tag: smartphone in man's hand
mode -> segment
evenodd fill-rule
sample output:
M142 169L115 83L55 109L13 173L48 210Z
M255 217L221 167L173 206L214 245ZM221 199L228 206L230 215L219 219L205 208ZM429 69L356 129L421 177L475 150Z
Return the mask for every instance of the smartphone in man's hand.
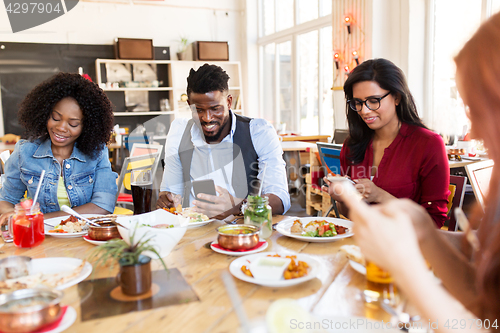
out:
M201 199L198 198L198 194L202 193L215 196L217 195L216 192L214 181L212 179L209 179L205 180L193 181L192 184L195 196L195 200L199 200L199 201L213 204L213 202Z

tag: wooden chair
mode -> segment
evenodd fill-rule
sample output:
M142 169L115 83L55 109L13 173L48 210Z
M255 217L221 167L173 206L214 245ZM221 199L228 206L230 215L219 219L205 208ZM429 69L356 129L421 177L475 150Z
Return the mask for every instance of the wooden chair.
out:
M334 135L332 141L332 143L342 145L349 134L349 130L347 129L335 129L334 131Z
M456 176L450 175L450 183L449 187L450 191L450 194L448 198L448 231L457 231L457 227L458 227L455 216L453 212L456 207L462 208L465 193L467 177L460 176Z
M143 144L135 143L133 146L129 157L125 158L117 184L118 184L118 191L116 197L116 203L119 204L131 205L133 201L132 199L132 195L127 193L123 193L124 189L130 190L130 174L132 170L143 170L150 169L154 180L156 179L157 175L156 171L158 166L163 146L151 144Z
M325 175L329 172L340 175L341 173L340 156L339 158L342 145L329 143L317 142L318 151L321 163L325 170ZM335 200L331 199L332 204L324 216L327 217L330 213L332 209L334 210L336 217L340 217L337 205Z
M491 177L494 164L493 160L486 160L466 165L465 168L475 196L477 201L478 201L483 209L484 211L484 199L488 193L489 185Z

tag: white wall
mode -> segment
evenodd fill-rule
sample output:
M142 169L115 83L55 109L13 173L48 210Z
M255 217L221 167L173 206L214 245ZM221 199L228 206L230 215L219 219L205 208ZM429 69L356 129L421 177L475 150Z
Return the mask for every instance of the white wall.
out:
M100 2L80 1L75 8L62 16L39 26L17 33L12 33L7 14L3 6L0 6L0 41L11 42L19 42L87 44L112 44L115 37L138 38L144 38L153 39L154 46L170 46L171 59L175 60L180 36L188 38L189 42L198 40L205 41L228 41L230 61L242 61L242 68L246 68L245 39L244 0L165 0L147 4L134 4L123 2L102 1ZM244 109L248 110L247 102L251 99L244 95ZM243 81L247 82L247 72L243 69Z
M4 9L0 9L0 40L8 42L67 43L92 44L112 44L115 37L144 38L152 38L155 46L172 46L171 51L174 59L178 41L182 35L190 40L225 41L230 41L230 60L241 60L241 23L242 0L212 0L208 1L198 0L183 1L179 0L158 1L158 5L143 5L124 3L100 2L87 2L80 1L75 8L62 16L44 24L15 34L11 32L7 14Z
M402 69L405 74L420 115L425 120L428 115L425 102L425 82L427 71L425 64L427 51L425 42L426 32L426 13L428 0L368 0L366 4L364 21L366 42L365 49L366 59L375 58L385 58L393 62ZM347 128L347 123L345 115L345 103L343 91L334 91L335 122L337 128Z

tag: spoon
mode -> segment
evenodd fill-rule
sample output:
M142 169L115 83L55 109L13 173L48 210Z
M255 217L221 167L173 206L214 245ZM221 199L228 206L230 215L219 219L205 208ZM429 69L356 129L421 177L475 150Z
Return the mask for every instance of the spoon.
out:
M100 225L91 221L86 218L82 216L78 213L69 207L65 205L61 205L61 210L76 217L77 218L84 221L88 224L93 226L100 227Z

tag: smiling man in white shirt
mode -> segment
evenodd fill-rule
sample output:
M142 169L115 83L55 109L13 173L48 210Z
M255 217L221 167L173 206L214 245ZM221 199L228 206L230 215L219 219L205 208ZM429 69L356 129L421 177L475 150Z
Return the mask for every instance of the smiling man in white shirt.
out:
M192 112L192 119L179 118L173 121L168 134L165 152L165 167L157 208L176 206L181 200L184 207L195 206L198 211L217 218L224 218L232 214L236 215L240 212L242 201L249 195L256 194L263 176L264 165L266 169L261 194L268 197L274 214L284 214L290 207L290 198L288 192L285 164L279 139L272 125L263 119L252 119L234 114L231 109L232 98L228 90L229 77L223 69L218 66L205 64L196 71L192 68L188 78L187 96ZM191 182L213 178L218 195L199 194L195 199ZM213 202L213 204L197 200L202 199Z

